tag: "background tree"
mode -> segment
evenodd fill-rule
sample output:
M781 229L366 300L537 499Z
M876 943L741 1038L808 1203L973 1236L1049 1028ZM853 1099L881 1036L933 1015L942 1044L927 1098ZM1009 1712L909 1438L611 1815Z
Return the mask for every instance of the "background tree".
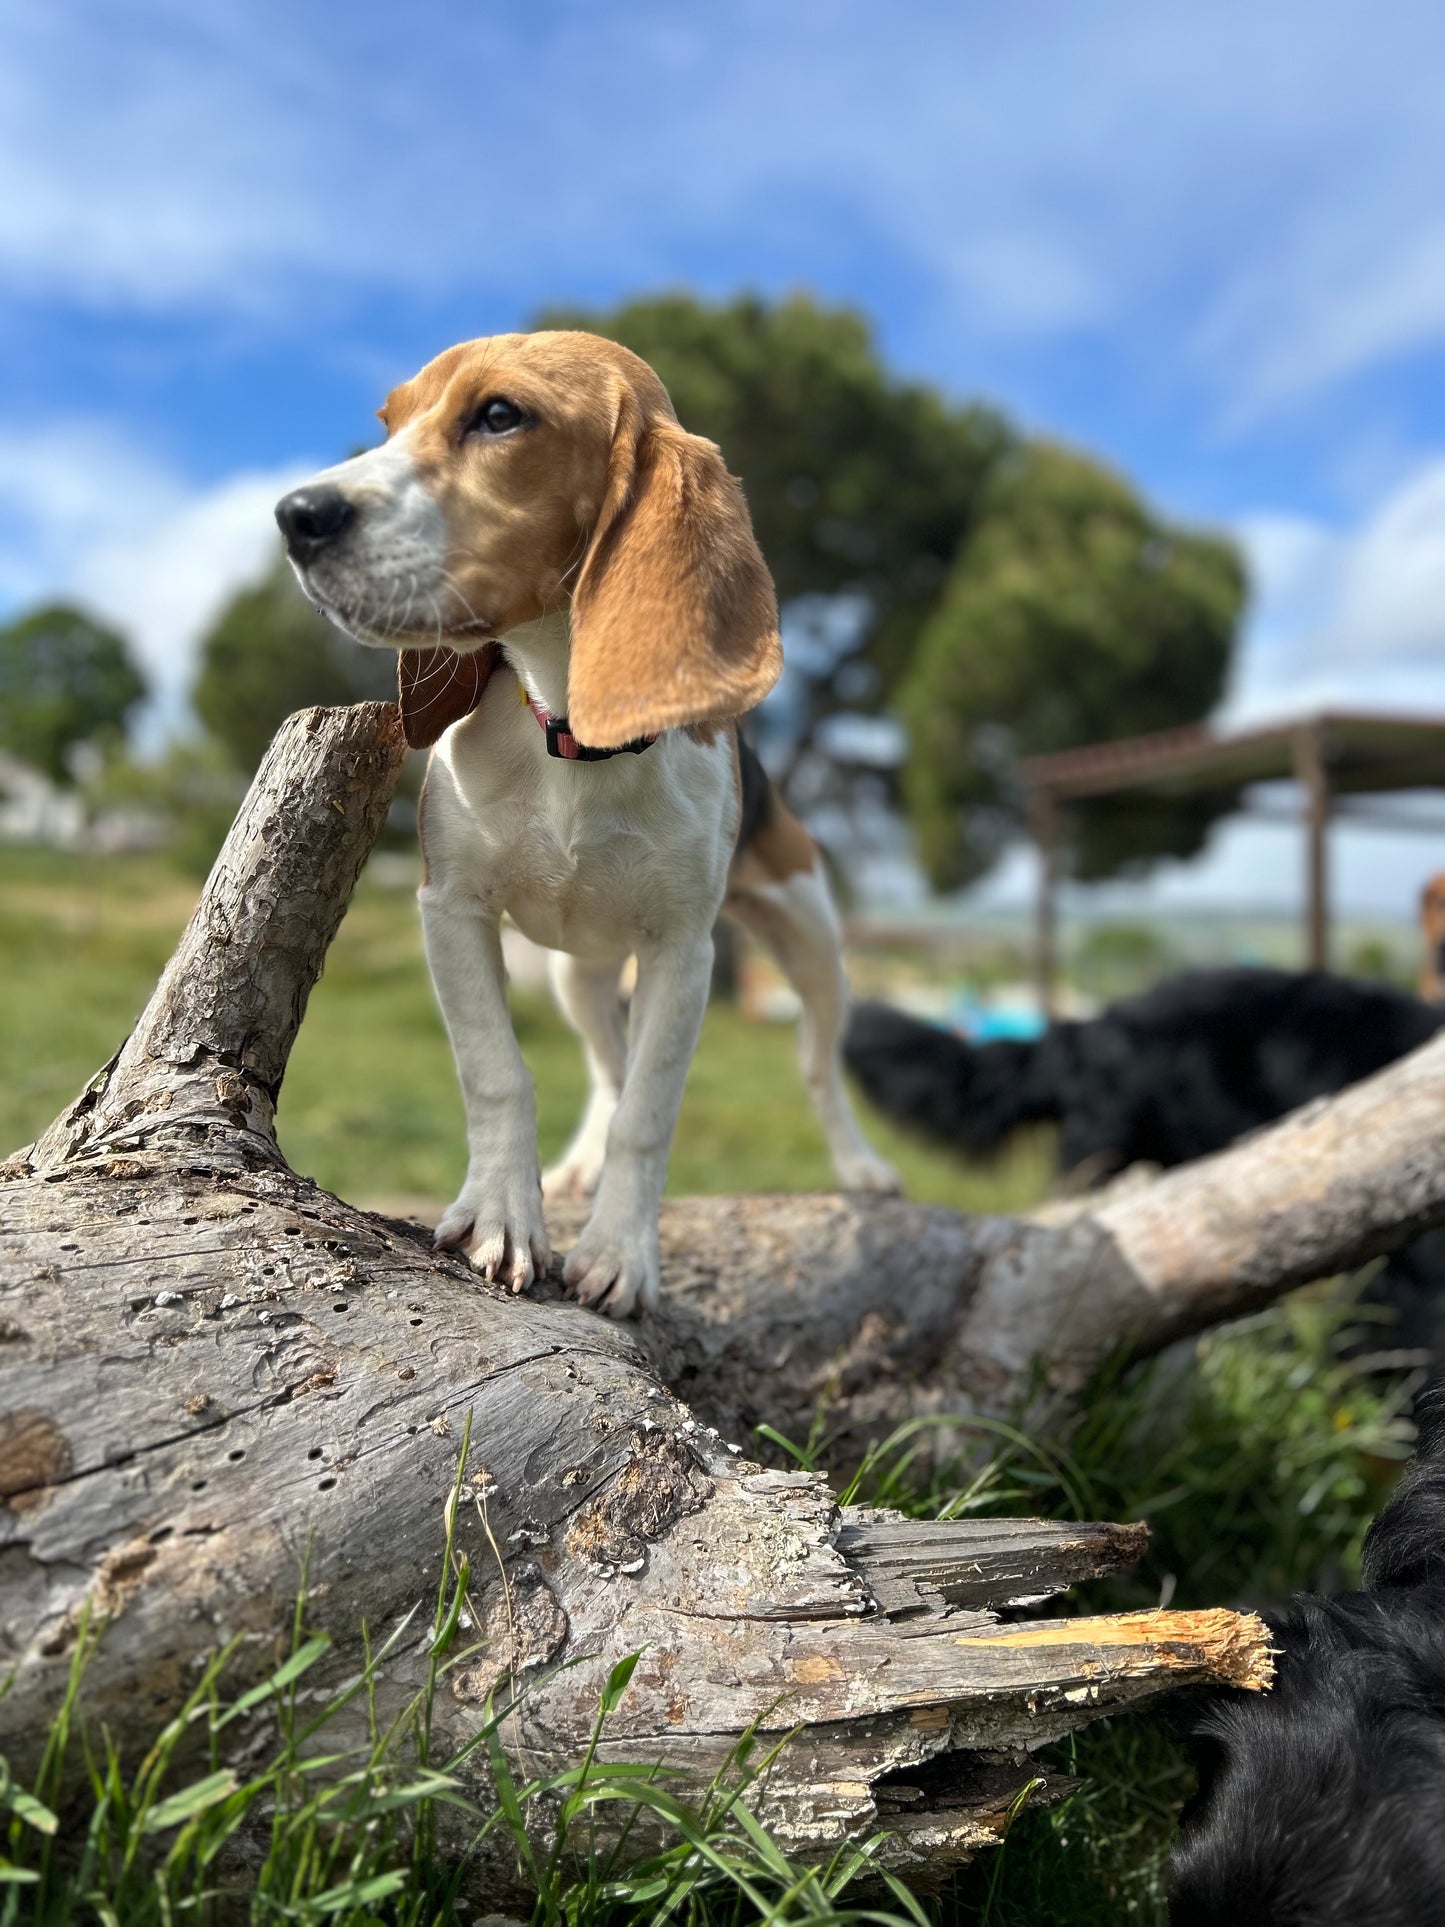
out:
M116 754L83 787L92 817L134 812L163 826L164 846L176 868L202 880L208 873L245 792L246 779L222 744L209 735L187 734L171 739L159 754L142 758Z
M1002 417L988 406L951 404L929 386L897 379L880 360L866 317L847 307L825 307L800 293L772 303L750 295L715 305L675 293L606 310L556 309L542 315L539 326L584 328L627 345L657 369L686 428L716 441L745 486L756 531L790 618L790 752L781 760L784 781L813 747L821 721L839 711L873 711L904 667L960 543L976 518L985 481L1013 437Z
M977 527L963 545L897 692L911 747L903 787L925 868L939 887L962 886L984 875L1022 826L1021 800L1014 774L1017 758L1179 725L1206 716L1223 696L1247 584L1239 557L1228 541L1176 529L1155 518L1124 481L1084 456L1042 441L1017 447L995 470ZM1211 824L1234 799L1222 795L1183 800L1105 799L1069 813L1067 858L1074 874L1089 880L1199 850Z
M746 487L753 520L785 608L789 664L783 688L761 717L763 750L792 802L815 822L839 804L866 829L866 806L907 805L932 880L946 887L981 877L1021 828L1012 764L1017 756L1204 717L1222 695L1244 591L1242 568L1229 545L1161 524L1122 480L1083 457L1020 439L991 407L952 404L928 386L895 378L880 359L865 317L797 295L772 303L750 296L715 305L678 293L605 310L553 309L540 324L583 327L627 344L658 369L685 426L718 442ZM1091 807L1072 824L1074 869L1091 878L1197 849L1226 799L1166 803L1137 799ZM908 736L878 727L888 716L901 714Z
M0 628L0 746L63 784L73 780L72 753L79 744L122 736L130 715L146 694L146 684L123 635L71 605L58 603L41 607Z
M359 646L317 613L304 598L280 552L262 580L233 597L203 641L193 700L198 717L245 775L253 773L282 719L298 708L395 697L396 662L393 653Z

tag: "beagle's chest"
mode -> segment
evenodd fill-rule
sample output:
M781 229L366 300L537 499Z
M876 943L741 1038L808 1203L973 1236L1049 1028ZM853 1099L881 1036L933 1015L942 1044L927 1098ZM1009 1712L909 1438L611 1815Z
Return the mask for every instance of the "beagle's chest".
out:
M726 770L720 756L678 734L665 737L645 752L582 765L549 756L535 723L515 710L494 728L458 728L440 747L428 779L423 839L430 881L474 893L491 914L507 913L528 937L546 947L599 958L622 954L714 918L725 888L731 844Z

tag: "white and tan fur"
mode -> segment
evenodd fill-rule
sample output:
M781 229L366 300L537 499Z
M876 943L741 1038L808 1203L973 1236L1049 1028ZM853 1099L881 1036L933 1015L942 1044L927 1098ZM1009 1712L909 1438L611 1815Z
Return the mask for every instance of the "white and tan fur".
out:
M738 489L712 445L682 432L657 376L628 351L585 334L498 337L450 350L387 400L388 443L316 477L277 507L299 577L311 598L356 638L400 651L403 713L413 742L435 742L421 812L426 877L419 894L428 960L453 1046L467 1114L467 1180L437 1227L438 1244L464 1248L477 1268L521 1291L549 1261L543 1194L596 1193L589 1221L564 1266L564 1280L581 1300L620 1317L656 1302L659 1212L674 1126L709 992L714 920L725 909L769 946L802 998L801 1059L841 1185L894 1190L896 1178L861 1137L841 1083L838 1047L846 1000L836 921L817 848L774 796L765 797L750 839L737 845L742 789L735 719L768 692L780 667L774 596ZM586 1050L593 1090L576 1136L555 1168L539 1174L533 1089L510 1024L500 942L502 915L554 954L553 989ZM589 763L553 758L526 696L599 749L661 732L647 751ZM630 1012L624 1019L618 978L629 955L638 962Z

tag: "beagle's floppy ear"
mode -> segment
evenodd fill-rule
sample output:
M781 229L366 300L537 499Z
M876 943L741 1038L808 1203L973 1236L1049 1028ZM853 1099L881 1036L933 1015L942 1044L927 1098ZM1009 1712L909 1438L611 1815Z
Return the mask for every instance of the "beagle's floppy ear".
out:
M782 663L775 589L754 536L741 486L728 472L715 444L686 433L672 419L641 424L635 402L628 398L615 436L606 499L572 599L567 721L580 742L610 749L671 727L733 718L755 707L779 679Z
M406 742L413 748L431 747L451 724L455 723L476 708L497 661L499 644L489 641L473 652L462 653L447 647L404 650L398 655L398 684L399 700Z

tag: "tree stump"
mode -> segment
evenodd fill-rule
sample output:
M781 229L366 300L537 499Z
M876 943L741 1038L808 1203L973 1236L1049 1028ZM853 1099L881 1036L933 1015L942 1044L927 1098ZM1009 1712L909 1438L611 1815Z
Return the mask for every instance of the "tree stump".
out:
M141 1746L186 1694L202 1656L239 1635L242 1676L271 1667L309 1545L310 1610L354 1670L363 1618L378 1635L437 1591L446 1504L468 1422L472 1450L457 1525L483 1648L443 1693L437 1720L455 1745L477 1730L488 1693L505 1680L531 1683L505 1733L530 1772L581 1753L608 1670L627 1653L643 1655L603 1741L608 1757L669 1764L700 1787L752 1723L788 1741L768 1777L765 1810L787 1843L812 1854L887 1824L892 1861L929 1881L998 1834L1040 1744L1087 1720L1187 1683L1265 1684L1270 1660L1260 1622L1223 1611L1024 1621L1000 1618L1137 1557L1144 1529L1025 1521L926 1524L839 1506L822 1477L753 1464L732 1436L774 1388L745 1374L775 1369L783 1406L812 1382L777 1334L845 1351L859 1340L857 1280L878 1240L918 1235L905 1263L932 1320L952 1321L958 1369L985 1290L1001 1302L1006 1230L885 1204L768 1201L675 1207L668 1216L673 1309L652 1330L618 1327L564 1299L554 1284L512 1299L411 1227L356 1210L288 1170L273 1135L275 1097L307 997L394 789L404 750L395 709L375 704L295 715L276 736L173 959L131 1037L70 1109L2 1170L0 1236L0 1666L16 1674L0 1712L7 1748L23 1769L61 1692L83 1609L111 1621L86 1680L87 1703L124 1749ZM1014 1230L1023 1251L1086 1249L1073 1228ZM982 1395L998 1396L1009 1368L997 1342L970 1369ZM414 1648L388 1666L384 1693L409 1697L425 1666ZM879 1381L911 1367L916 1338L875 1348ZM708 1422L708 1359L729 1357L714 1404L728 1428ZM490 1892L505 1892L511 1868L489 1868Z

